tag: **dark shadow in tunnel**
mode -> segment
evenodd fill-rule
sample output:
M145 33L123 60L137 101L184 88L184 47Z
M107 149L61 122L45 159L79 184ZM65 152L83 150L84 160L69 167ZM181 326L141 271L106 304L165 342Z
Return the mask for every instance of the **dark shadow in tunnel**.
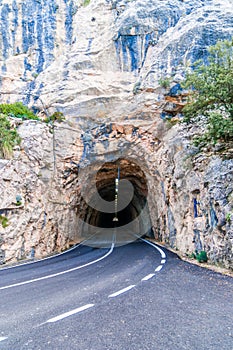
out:
M117 193L117 200L125 201L128 204L120 211L115 204L115 212L105 212L87 205L86 208L85 218L82 227L82 238L86 240L85 244L98 247L108 246L115 240L116 245L123 245L135 240L146 233L151 230L151 225L150 216L147 203L147 193L148 195L147 180L145 174L138 164L126 159L119 159L115 162L105 163L98 172L96 176L96 188L101 198L110 203L116 200ZM116 193L116 179L122 180L123 179L129 181L133 187L133 197L128 201L127 188L122 191L121 186L119 181L119 191Z
M131 202L127 207L122 210L117 212L117 217L118 221L114 221L115 213L109 213L97 212L96 221L95 223L97 227L110 228L118 227L126 225L133 221L140 213L136 210L134 206L133 206Z

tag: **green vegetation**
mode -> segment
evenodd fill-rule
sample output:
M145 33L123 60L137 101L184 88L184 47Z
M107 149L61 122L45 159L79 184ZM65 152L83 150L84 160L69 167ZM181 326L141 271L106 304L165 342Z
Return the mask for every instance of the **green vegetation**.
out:
M5 228L8 226L8 218L2 215L0 215L0 223L4 229Z
M2 157L6 159L9 159L12 155L14 146L20 144L21 140L15 128L12 128L10 123L6 116L2 115L0 115L0 157Z
M182 85L185 88L190 90L190 96L187 104L183 109L184 117L184 121L188 123L193 122L197 122L201 116L205 118L207 125L207 131L201 136L195 138L194 143L197 145L203 146L209 144L215 144L218 142L228 142L233 140L233 37L232 40L228 40L220 41L215 45L209 48L208 64L204 64L203 60L198 60L195 64L195 68L193 72L187 74L185 81Z
M196 259L197 259L199 263L206 262L208 261L207 255L205 251L201 251L197 254L196 255Z
M88 6L90 4L90 0L84 0L83 2L83 6Z
M230 212L226 214L226 220L229 224L231 221L231 217L233 214L233 212Z
M12 104L0 104L0 113L1 113L7 116L18 118L20 118L24 120L29 119L39 120L39 118L21 102L16 102Z
M166 89L170 87L171 82L171 78L170 78L166 77L168 78L163 78L159 79L159 82L160 86Z
M196 250L196 253L188 254L186 255L191 259L195 259L200 263L207 262L208 260L207 253L204 251L200 251L199 254Z
M65 120L64 114L61 112L57 111L52 114L52 115L45 119L45 122L50 123L48 122L53 122L58 121L56 122L61 122Z
M24 119L34 119L38 120L39 118L32 113L29 109L20 102L17 102L12 104L0 104L0 157L7 159L11 158L13 151L14 146L18 145L21 141L20 137L17 132L16 128L13 127L7 117L12 117Z
M0 158L10 159L12 155L14 146L18 145L21 141L20 137L17 132L16 128L12 126L9 120L9 117L18 118L25 120L42 120L37 116L29 109L20 102L17 102L12 104L0 104ZM47 123L51 122L52 124L56 121L61 122L65 120L64 116L62 112L57 111L43 121L47 122Z

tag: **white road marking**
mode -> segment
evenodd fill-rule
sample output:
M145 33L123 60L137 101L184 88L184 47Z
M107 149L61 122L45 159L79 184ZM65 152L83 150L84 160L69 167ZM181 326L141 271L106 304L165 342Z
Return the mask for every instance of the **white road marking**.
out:
M0 342L6 340L8 338L6 337L0 337Z
M114 243L112 243L111 248L105 255L95 260L80 266L73 268L57 273L49 275L34 279L29 280L22 282L16 283L11 285L0 287L0 290L2 290L20 286L36 282L47 279L55 277L68 273L72 272L85 267L89 266L102 260L109 256L112 252L114 247Z
M166 263L166 259L162 259L161 262L161 264L165 264Z
M65 313L57 316L48 320L48 321L45 322L47 323L53 323L61 320L70 316L78 313L88 309L94 306L94 304L88 304L86 305L85 305L81 307L75 309Z
M140 281L146 281L150 279L156 275L153 273L152 273L148 275L141 279L143 280Z
M152 243L151 242L146 240L142 238L141 239L141 240L152 246L157 249L160 253L162 258L165 259L166 257L166 255L163 250L156 245Z
M130 290L135 287L135 285L131 285L114 293L108 296L110 298L112 298L124 293Z
M159 272L163 267L163 265L159 265L155 270L155 272Z

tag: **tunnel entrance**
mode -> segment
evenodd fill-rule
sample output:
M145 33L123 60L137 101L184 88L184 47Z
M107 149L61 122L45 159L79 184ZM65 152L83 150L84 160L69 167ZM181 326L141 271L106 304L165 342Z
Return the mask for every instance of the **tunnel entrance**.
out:
M86 202L82 225L82 238L86 241L85 244L93 246L104 247L109 246L114 241L116 245L123 245L133 241L139 237L151 231L151 223L147 200L148 192L148 185L145 171L135 161L120 158L112 162L107 162L103 164L92 178L91 185L87 189L88 200Z

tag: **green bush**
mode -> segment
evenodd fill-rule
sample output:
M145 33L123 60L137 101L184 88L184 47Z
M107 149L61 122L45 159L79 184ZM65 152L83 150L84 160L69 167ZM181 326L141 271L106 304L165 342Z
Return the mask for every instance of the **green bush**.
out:
M47 123L57 121L57 122L61 122L65 120L64 114L61 112L57 111L55 112L50 116L45 119L46 124Z
M0 215L0 223L4 229L5 228L8 226L8 218L4 216Z
M219 41L216 45L209 47L208 65L202 60L198 60L194 65L194 71L187 73L186 78L182 85L183 88L188 89L190 94L188 102L183 109L184 117L184 121L188 123L193 122L195 124L201 115L205 118L207 125L207 130L203 135L195 139L196 145L214 144L218 142L227 142L233 140L233 37L232 40Z
M84 0L83 2L83 6L88 6L90 4L90 0Z
M12 155L14 146L20 144L21 140L21 139L17 132L15 128L12 128L10 123L6 116L2 115L0 115L0 157L7 159L9 159Z
M158 80L160 81L159 82L160 86L166 89L170 87L171 81L171 79L169 78L162 78Z
M196 253L196 259L199 260L197 261L201 263L203 262L207 262L208 260L207 255L205 251L200 251L197 255Z
M226 214L226 218L225 216L227 222L230 223L231 221L231 216L233 215L233 211L232 213L230 212Z
M39 118L21 102L16 102L12 104L0 104L0 113L4 114L4 115L13 117L17 118L28 119L39 120Z
M58 121L56 122L61 122L65 120L64 114L61 112L54 112L48 119L53 122Z
M195 146L204 146L207 144L215 144L218 142L227 142L232 139L233 139L233 122L231 119L223 117L221 114L213 112L214 113L211 113L208 119L207 131L201 136L196 136L193 141Z

